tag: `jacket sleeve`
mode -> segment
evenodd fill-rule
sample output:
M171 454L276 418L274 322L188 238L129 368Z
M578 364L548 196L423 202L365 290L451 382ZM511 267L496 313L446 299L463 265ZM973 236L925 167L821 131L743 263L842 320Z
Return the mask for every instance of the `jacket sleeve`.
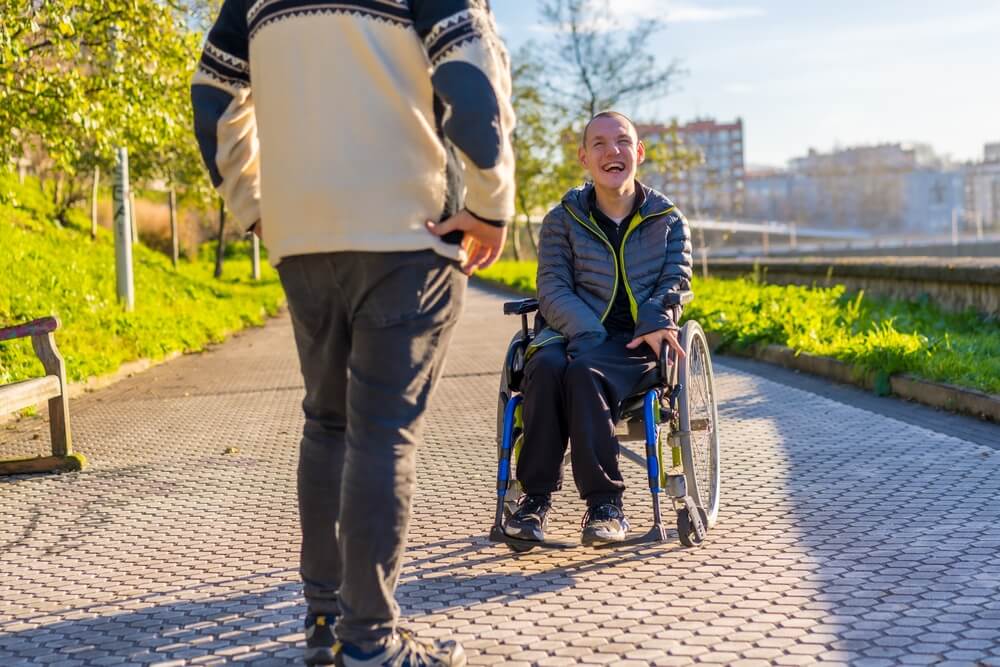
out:
M415 0L411 6L416 28L425 46L432 69L431 81L436 94L448 108L442 130L458 151L464 174L466 208L477 217L501 226L514 215L514 159L511 137L516 121L511 101L511 86L509 57L497 34L494 18L484 0Z
M250 84L250 71L248 59L248 28L242 0L224 0L219 16L208 35L191 87L195 134L213 185L219 192L228 208L245 231L260 219L259 152L256 120Z
M594 312L575 292L573 257L566 224L558 215L550 212L543 221L540 235L538 269L536 280L540 312L547 324L567 338L569 355L575 356L602 343L606 338L606 330L600 319Z
M676 209L668 215L664 263L651 296L639 306L635 336L642 336L657 330L678 328L673 316L672 309L665 303L668 293L689 290L692 273L692 248L688 223L682 213Z

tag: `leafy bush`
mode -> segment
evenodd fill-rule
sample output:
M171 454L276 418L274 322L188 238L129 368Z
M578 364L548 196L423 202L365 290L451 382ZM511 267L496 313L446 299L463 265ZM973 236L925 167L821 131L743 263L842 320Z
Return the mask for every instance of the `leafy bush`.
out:
M697 319L705 329L721 336L723 350L745 348L758 343L784 345L796 351L836 358L853 364L877 378L904 372L931 380L951 383L992 393L1000 393L1000 324L973 311L954 313L943 311L925 299L910 301L873 298L862 293L848 294L842 286L820 287L765 285L751 278L730 280L696 278L692 286L697 297L687 308L685 317ZM535 263L504 261L479 274L481 278L531 293L535 290Z

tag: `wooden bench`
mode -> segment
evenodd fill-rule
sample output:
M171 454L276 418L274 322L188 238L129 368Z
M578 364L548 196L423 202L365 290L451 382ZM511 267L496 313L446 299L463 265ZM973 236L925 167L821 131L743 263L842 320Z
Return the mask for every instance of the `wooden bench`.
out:
M0 342L22 338L31 337L33 347L47 374L43 377L29 379L7 385L0 385L0 414L7 414L48 401L52 455L13 460L0 460L0 475L55 471L81 470L86 464L84 456L73 452L68 403L65 364L55 344L53 333L59 326L59 321L54 317L47 317L23 324L0 329Z

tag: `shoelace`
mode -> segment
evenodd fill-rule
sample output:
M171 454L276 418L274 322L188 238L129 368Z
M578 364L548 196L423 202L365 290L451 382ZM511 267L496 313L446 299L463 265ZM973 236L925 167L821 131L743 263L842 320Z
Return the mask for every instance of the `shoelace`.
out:
M592 518L599 521L604 521L614 519L619 519L624 517L623 510L616 505L609 503L605 503L592 508L588 508L581 522L581 528L585 527Z
M390 664L394 667L435 667L441 665L441 661L431 654L432 646L418 640L411 632L401 629L397 629L401 642L400 651L394 655Z
M524 501L519 506L517 513L527 515L538 514L548 508L549 503L543 499L531 496L526 496Z

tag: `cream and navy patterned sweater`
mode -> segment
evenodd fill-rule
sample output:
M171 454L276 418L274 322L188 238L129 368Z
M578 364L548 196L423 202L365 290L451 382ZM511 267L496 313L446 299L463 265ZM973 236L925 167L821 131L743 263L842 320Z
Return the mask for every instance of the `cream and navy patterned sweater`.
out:
M192 84L195 130L212 181L244 230L260 219L272 263L291 255L351 250L366 251L433 250L457 259L458 246L435 238L424 226L425 220L441 220L464 206L476 216L499 224L514 216L514 160L510 137L514 126L508 54L496 34L495 22L486 0L226 0L210 33Z

